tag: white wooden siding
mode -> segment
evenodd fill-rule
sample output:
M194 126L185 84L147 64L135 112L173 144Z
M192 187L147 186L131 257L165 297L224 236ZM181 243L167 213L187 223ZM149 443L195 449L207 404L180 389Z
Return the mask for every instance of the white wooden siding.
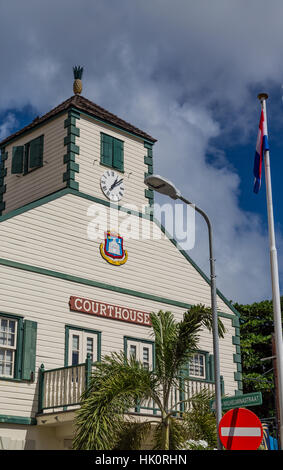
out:
M0 265L1 288L0 293L0 312L22 315L26 319L38 322L37 337L36 362L36 372L43 362L46 370L64 366L65 342L65 325L101 331L102 335L102 357L110 352L123 350L123 336L152 340L151 328L117 321L82 313L70 311L68 303L70 295L79 296L107 303L148 311L171 310L177 320L182 319L183 309L166 304L122 294L51 277L25 271ZM28 417L37 413L38 402L37 371L34 383L17 382L0 380L0 414ZM225 338L220 340L220 351L221 373L224 377L225 383L225 393L233 395L238 386L233 377L237 367L233 362L233 354L236 348L232 344L232 337L234 333L230 318L222 318L227 331ZM202 330L199 345L199 349L213 353L212 335L208 331Z
M144 183L144 174L149 169L144 162L144 156L147 156L147 150L144 146L144 141L133 136L129 137L125 132L113 131L113 128L96 122L81 115L81 119L76 121L76 125L80 130L80 137L76 137L76 143L80 148L80 155L76 157L76 162L80 164L79 172L76 176L76 181L79 182L79 190L84 193L107 200L100 187L100 181L101 175L109 168L100 164L100 133L103 132L109 135L120 139L124 141L124 174L117 171L124 179L125 191L122 204L134 204L141 210L142 205L147 205L148 201L144 192L147 187Z
M27 134L18 138L10 144L6 146L6 152L8 152L8 158L5 162L5 168L7 168L7 175L4 182L6 186L6 192L4 195L4 200L6 204L4 214L35 200L52 193L66 186L66 182L63 182L63 174L66 170L66 164L62 163L66 152L66 147L64 147L64 138L67 134L64 124L67 115L64 114ZM25 175L17 175L11 173L12 151L12 147L23 145L40 135L44 135L44 140L43 167L37 169Z
M197 271L162 233L155 223L132 215L132 224L144 223L149 227L154 227L155 235L162 234L162 239L155 240L140 240L130 239L124 241L124 247L128 252L128 260L123 266L113 266L106 262L100 254L99 247L104 238L89 241L87 231L88 225L95 217L86 215L90 206L98 210L102 210L103 217L109 213L109 208L73 195L67 195L7 220L1 223L0 238L0 257L72 275L106 283L122 288L126 288L190 304L202 303L209 306L211 302L211 293L209 285ZM218 297L218 310L224 312L231 313L231 309ZM102 217L103 232L110 228Z

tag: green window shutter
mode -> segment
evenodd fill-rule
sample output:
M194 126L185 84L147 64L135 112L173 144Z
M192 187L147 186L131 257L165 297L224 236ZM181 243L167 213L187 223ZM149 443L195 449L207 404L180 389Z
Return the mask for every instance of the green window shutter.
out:
M121 171L125 170L124 169L124 142L118 139L114 139L113 147L114 151L113 158L113 167Z
M21 378L25 380L31 380L35 372L36 348L37 327L37 323L29 320L24 320L23 343L22 366L22 374Z
M23 164L24 150L24 146L17 146L12 148L12 162L11 173L14 174L19 174L23 173Z
M113 139L112 137L105 134L101 133L101 163L106 164L104 165L112 166L113 162Z
M29 145L29 168L35 168L43 166L43 135L31 141Z

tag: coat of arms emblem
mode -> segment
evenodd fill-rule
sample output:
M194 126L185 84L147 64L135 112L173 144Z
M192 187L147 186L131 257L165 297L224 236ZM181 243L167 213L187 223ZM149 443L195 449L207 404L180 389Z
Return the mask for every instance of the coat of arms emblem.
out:
M126 250L124 250L123 243L123 238L117 233L111 232L109 231L105 233L105 240L100 245L100 252L103 258L111 264L116 265L120 265L124 264L127 260L128 254Z

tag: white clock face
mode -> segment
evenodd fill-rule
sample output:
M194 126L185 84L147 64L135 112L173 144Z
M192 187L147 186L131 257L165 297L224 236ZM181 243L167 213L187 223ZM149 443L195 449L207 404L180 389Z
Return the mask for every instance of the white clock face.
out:
M106 197L112 201L118 201L123 197L125 189L123 178L122 176L118 175L115 171L111 170L106 170L101 177L101 188Z

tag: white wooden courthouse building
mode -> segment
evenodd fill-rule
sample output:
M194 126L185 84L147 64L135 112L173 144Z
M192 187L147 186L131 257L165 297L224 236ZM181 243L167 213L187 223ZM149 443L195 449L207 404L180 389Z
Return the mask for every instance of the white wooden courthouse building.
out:
M113 351L123 351L134 355L148 368L154 365L154 344L149 314L160 310L173 312L177 320L181 320L184 312L193 304L211 305L210 283L206 276L146 209L153 203L153 194L144 183L145 174L152 174L154 138L76 93L57 107L1 142L0 191L0 419L0 449L71 449L75 409L79 406L81 394L88 381L92 363ZM219 315L227 331L220 343L222 390L225 395L242 394L242 384L238 313L218 290L217 303ZM192 394L205 386L214 389L214 378L212 334L204 330L201 335L198 352L187 366L186 394ZM123 217L145 233L156 233L149 237L125 237L120 234L117 220ZM152 402L133 410L140 419L159 414ZM129 216L129 204L136 208Z

